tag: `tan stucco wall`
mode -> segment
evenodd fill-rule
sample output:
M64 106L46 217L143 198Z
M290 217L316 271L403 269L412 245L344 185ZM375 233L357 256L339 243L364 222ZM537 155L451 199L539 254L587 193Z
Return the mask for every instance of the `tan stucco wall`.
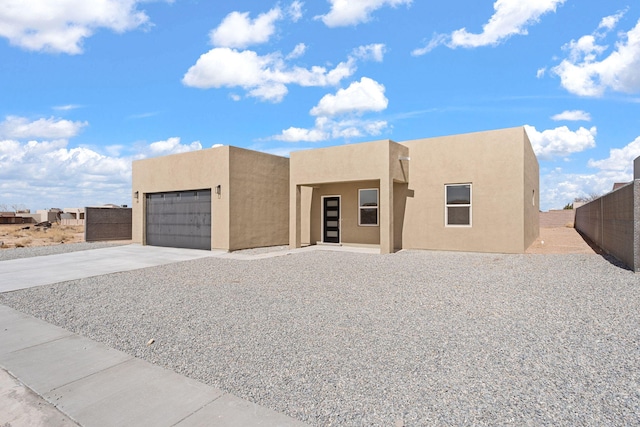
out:
M290 206L290 247L298 247L306 240L307 222L303 217L310 211L311 219L309 225L309 238L311 245L320 240L314 233L318 233L318 226L313 222L320 212L319 192L314 190L314 201L309 209L302 202L305 192L304 187L310 187L325 190L322 185L352 183L358 181L375 181L379 183L379 214L378 239L371 238L373 231L369 230L364 231L358 226L352 235L351 229L343 218L342 242L347 243L347 239L363 240L348 243L367 243L376 241L380 244L381 252L386 253L393 251L396 239L394 235L395 228L393 220L395 205L393 197L394 182L405 182L409 175L408 162L398 158L408 156L408 148L389 140L381 140L372 142L317 149L291 153ZM334 187L335 195L340 195L341 188ZM354 207L357 211L357 190ZM345 186L345 190L353 188ZM343 201L343 206L348 207Z
M136 161L132 165L132 192L138 191L138 199L132 199L133 219L133 242L144 244L145 194L159 192L212 189L212 249L234 250L242 248L286 244L288 240L288 202L289 198L288 177L288 159L272 155L234 147L224 146L192 152ZM221 186L221 195L214 194L217 185Z
M133 242L145 244L144 220L145 216L145 195L149 193L206 189L212 189L212 240L211 245L212 249L229 249L229 201L228 194L223 193L221 198L217 198L214 193L215 185L221 185L224 190L229 188L229 147L225 146L185 153L134 161L132 167L132 193L138 192L138 200L134 197L132 201L133 217Z
M311 205L308 209L303 205L303 209L307 210L311 213L310 218L310 241L314 244L322 240L322 196L340 196L341 200L340 211L340 219L341 243L364 244L379 244L380 240L380 230L379 226L358 226L358 189L366 189L379 188L379 181L357 181L359 182L339 183L321 185L313 189L313 196L311 200Z
M533 235L537 235L537 219L532 219L531 210L526 210L526 218L529 222L525 238L525 220L524 199L532 200L531 188L524 188L525 180L531 185L536 181L537 162L532 167L532 158L524 146L526 142L522 126L517 128L409 141L400 143L409 148L411 171L403 230L402 244L404 248L489 252L522 253ZM445 184L461 184L472 183L472 227L445 227ZM525 177L525 159L529 163Z
M321 241L321 196L326 195L341 195L341 239L343 243L379 244L383 254L401 248L518 253L522 252L538 237L539 171L536 159L523 127L508 129L402 142L386 140L296 152L289 159L234 147L222 147L133 162L133 192L140 196L133 199L133 241L144 244L145 193L207 189L212 189L212 248L231 250L289 243L292 248ZM461 184L472 183L472 227L445 227L445 184ZM379 225L375 227L357 226L359 188L379 188ZM215 195L216 184L222 187L221 196Z
M230 182L229 192L231 216L229 221L230 239L229 250L288 244L289 218L289 159L281 157L235 147L230 147Z
M291 170L290 175L292 184L315 184L363 180L377 178L386 167L389 140L345 145L292 152L290 156L291 160Z
M524 249L526 250L536 240L539 235L540 208L539 189L539 165L529 139L523 128L524 138L524 185L523 189L524 193L523 199L524 209Z

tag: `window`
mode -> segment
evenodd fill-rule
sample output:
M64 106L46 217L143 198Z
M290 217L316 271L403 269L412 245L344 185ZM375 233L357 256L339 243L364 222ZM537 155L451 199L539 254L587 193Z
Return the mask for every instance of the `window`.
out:
M363 226L378 226L378 189L359 189L359 200L358 225Z
M445 226L471 226L471 184L457 184L455 185L445 185L446 193Z

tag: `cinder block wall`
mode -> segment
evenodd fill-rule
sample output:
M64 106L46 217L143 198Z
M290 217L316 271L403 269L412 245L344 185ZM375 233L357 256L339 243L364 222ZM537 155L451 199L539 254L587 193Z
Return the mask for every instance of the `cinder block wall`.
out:
M132 208L91 208L87 207L85 210L85 241L90 242L112 240L132 240Z
M638 237L636 224L640 219L636 212L637 208L635 203L636 193L640 193L640 179L634 182L582 206L576 210L575 228L588 237L601 248L624 263L635 271L640 271L640 264L638 260L640 253L637 248Z
M540 212L539 217L540 218L539 225L540 228L550 228L571 227L574 223L575 213L573 209L569 210L557 210L545 212Z

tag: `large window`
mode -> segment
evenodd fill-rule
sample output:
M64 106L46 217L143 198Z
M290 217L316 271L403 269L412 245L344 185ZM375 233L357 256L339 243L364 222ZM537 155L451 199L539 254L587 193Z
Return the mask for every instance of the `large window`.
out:
M361 226L378 226L378 189L359 189L359 201L358 224Z
M471 226L472 212L471 198L472 196L472 184L457 184L453 185L445 185L446 200L445 219L446 226Z

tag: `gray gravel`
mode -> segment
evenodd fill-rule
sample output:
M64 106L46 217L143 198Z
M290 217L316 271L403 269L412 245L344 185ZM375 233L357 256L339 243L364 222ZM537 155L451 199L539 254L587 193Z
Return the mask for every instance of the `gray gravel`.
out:
M640 276L616 266L597 255L504 255L408 251L388 256L318 251L252 261L209 258L18 291L0 295L3 303L123 351L315 425L373 426L476 425L548 426L640 425Z
M106 247L126 245L130 243L98 242L82 242L80 243L62 244L45 246L29 247L6 249L0 249L0 261L23 258L28 258L40 256L51 255L87 250L104 248Z

